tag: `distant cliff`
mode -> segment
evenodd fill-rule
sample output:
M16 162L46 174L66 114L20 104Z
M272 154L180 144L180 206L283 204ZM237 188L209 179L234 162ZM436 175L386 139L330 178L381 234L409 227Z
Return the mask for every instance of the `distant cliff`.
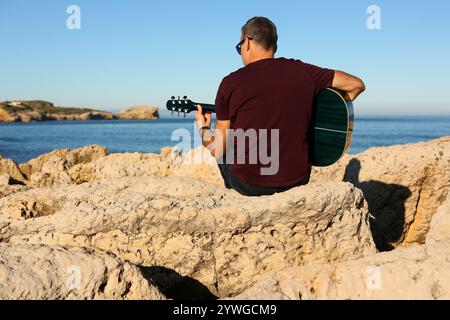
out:
M42 121L50 121L54 120L58 121L65 120L104 120L123 119L148 120L159 119L158 109L149 107L144 108L140 107L130 114L130 109L132 112L135 108L130 108L120 112L117 116L109 112L85 108L68 108L56 106L51 102L36 100L31 101L10 101L0 102L0 122L19 122ZM138 110L141 114L136 114Z
M119 119L130 120L150 120L159 119L159 112L158 108L156 108L149 106L145 105L143 106L138 106L124 109L121 111L116 115Z
M0 122L26 122L35 121L58 120L90 120L113 119L114 115L108 112L84 108L66 108L54 106L51 102L35 100L37 101L26 101L0 102Z

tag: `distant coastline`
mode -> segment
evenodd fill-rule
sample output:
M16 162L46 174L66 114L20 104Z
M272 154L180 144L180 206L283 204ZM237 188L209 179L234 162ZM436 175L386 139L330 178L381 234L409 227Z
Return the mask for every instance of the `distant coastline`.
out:
M0 122L22 122L45 121L59 121L70 120L74 121L99 120L154 120L159 119L159 109L146 105L127 108L122 110L116 114L109 112L86 108L68 108L57 106L50 102L39 100L24 101L18 100L8 101L0 102Z

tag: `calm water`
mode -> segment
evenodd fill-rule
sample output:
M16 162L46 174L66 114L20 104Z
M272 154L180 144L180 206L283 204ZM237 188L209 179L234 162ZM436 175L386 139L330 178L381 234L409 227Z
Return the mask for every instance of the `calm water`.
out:
M165 117L156 121L79 121L20 123L0 123L0 154L5 158L11 158L20 163L57 148L75 148L87 145L98 144L108 147L111 152L146 152L159 153L161 146L176 145L179 141L171 141L172 132L176 129L181 128L186 129L193 133L193 118ZM349 153L358 153L370 147L409 143L428 140L443 136L450 136L450 116L440 117L373 117L356 117L353 141Z

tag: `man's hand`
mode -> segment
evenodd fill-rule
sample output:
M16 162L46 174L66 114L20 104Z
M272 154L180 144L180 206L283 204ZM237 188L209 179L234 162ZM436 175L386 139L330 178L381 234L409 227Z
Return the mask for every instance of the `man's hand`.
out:
M211 126L211 113L207 111L204 115L201 105L197 105L196 119L197 125L200 130L200 135L202 138L202 142L205 147L211 152L212 156L218 159L225 155L226 145L227 139L228 129L230 129L231 124L230 120L217 120L214 132L210 130L201 128L206 126L209 127Z
M211 114L210 112L206 112L204 115L203 113L201 105L197 105L196 120L199 130L203 127L205 126L210 127L211 125Z

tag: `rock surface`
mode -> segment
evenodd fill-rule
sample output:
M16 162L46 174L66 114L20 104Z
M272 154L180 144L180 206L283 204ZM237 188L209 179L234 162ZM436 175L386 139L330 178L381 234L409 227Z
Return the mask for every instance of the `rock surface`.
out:
M182 155L174 148L168 147L162 148L161 154L128 153L110 154L105 147L93 145L73 150L60 149L31 160L24 164L20 164L18 173L26 177L25 183L34 187L67 184L79 184L96 180L125 177L162 176L170 176L191 177L208 182L222 185L221 177L214 158L211 157L205 148L196 148ZM12 168L17 165L11 161Z
M450 137L444 137L436 140L407 145L371 148L358 155L347 155L334 165L327 168L313 169L311 182L332 181L347 181L352 183L358 188L362 190L369 206L369 211L375 217L372 226L378 247L383 250L401 245L424 244L431 219L440 205L446 198L450 188Z
M102 158L108 154L107 148L101 146L94 145L73 150L63 149L55 150L47 154L42 155L19 166L20 170L27 179L29 184L35 187L56 185L61 184L70 184L75 183L69 172L71 168L79 164L84 164L96 160L94 159Z
M446 200L440 206L433 217L430 224L430 228L426 238L426 243L431 245L443 242L450 241L450 193L449 193Z
M399 248L390 252L381 253L352 261L334 264L326 263L314 263L300 267L288 268L282 271L269 273L255 285L232 299L253 299L257 300L276 299L376 299L450 299L450 194L444 203L443 202L432 219L425 245L416 245L406 248Z
M0 186L2 185L17 184L23 184L26 179L21 171L18 166L17 163L12 160L8 159L3 159L0 155L0 176L2 176L1 180L0 181Z
M131 120L152 120L159 119L159 109L146 105L142 105L144 106L137 106L124 109L120 111L117 115L118 119Z
M290 268L277 272L269 273L255 285L232 299L295 299L397 299L450 299L450 193L436 211L431 220L425 244L396 249L390 252L386 252L342 263L333 264L329 263L312 263L306 266Z
M353 259L376 252L369 230L367 208L361 192L348 183L326 183L304 186L270 197L249 199L227 189L188 178L172 177L143 177L101 180L79 185L35 189L15 193L0 199L0 241L13 244L70 245L89 248L98 248L112 253L135 264L147 266L161 266L171 269L184 276L188 276L204 284L215 296L228 296L239 293L252 285L263 273L317 260L338 261Z
M429 224L439 205L445 200L450 188L450 137L443 138L417 144L372 148L358 155L346 155L333 166L325 168L313 168L310 182L341 181L350 182L363 191L371 214L374 218L371 223L377 246L380 250L388 250L400 245L423 244L429 228ZM165 175L186 176L221 185L223 183L215 161L204 148L197 148L182 156L174 154L170 157L151 154L111 155L104 159L99 159L88 164L83 164L74 169L74 181L83 182L113 177Z
M310 184L268 197L247 198L224 188L215 160L201 147L182 155L174 148L163 148L160 154L109 154L105 147L90 146L74 150L56 150L20 165L10 160L0 158L0 284L5 281L25 291L6 291L0 298L19 297L42 298L72 299L77 298L199 298L229 297L260 299L400 299L413 298L436 299L450 298L449 264L450 244L450 137L410 145L372 148L358 155L347 155L332 167L314 168ZM124 292L122 285L111 285L107 294L102 284L98 288L84 286L80 293L67 293L55 275L65 268L65 261L81 259L80 266L96 266L92 277L97 280L103 274L117 274L112 279L128 274ZM8 270L16 267L21 270L18 278ZM44 266L37 271L29 266L32 262ZM395 249L389 252L377 253L375 243L380 250ZM23 279L31 282L29 290ZM155 287L142 280L147 278Z
M144 278L140 270L131 264L120 260L111 255L80 248L69 248L56 246L30 245L12 245L0 243L0 299L94 299L145 299L160 300L166 298Z
M450 299L450 244L449 242L435 246L418 245L407 248L400 248L390 252L381 253L370 257L339 264L330 264L316 263L305 266L292 268L277 272L272 272L267 275L253 287L233 298L238 299L265 300L270 299L306 300L325 299L353 300L360 299Z

